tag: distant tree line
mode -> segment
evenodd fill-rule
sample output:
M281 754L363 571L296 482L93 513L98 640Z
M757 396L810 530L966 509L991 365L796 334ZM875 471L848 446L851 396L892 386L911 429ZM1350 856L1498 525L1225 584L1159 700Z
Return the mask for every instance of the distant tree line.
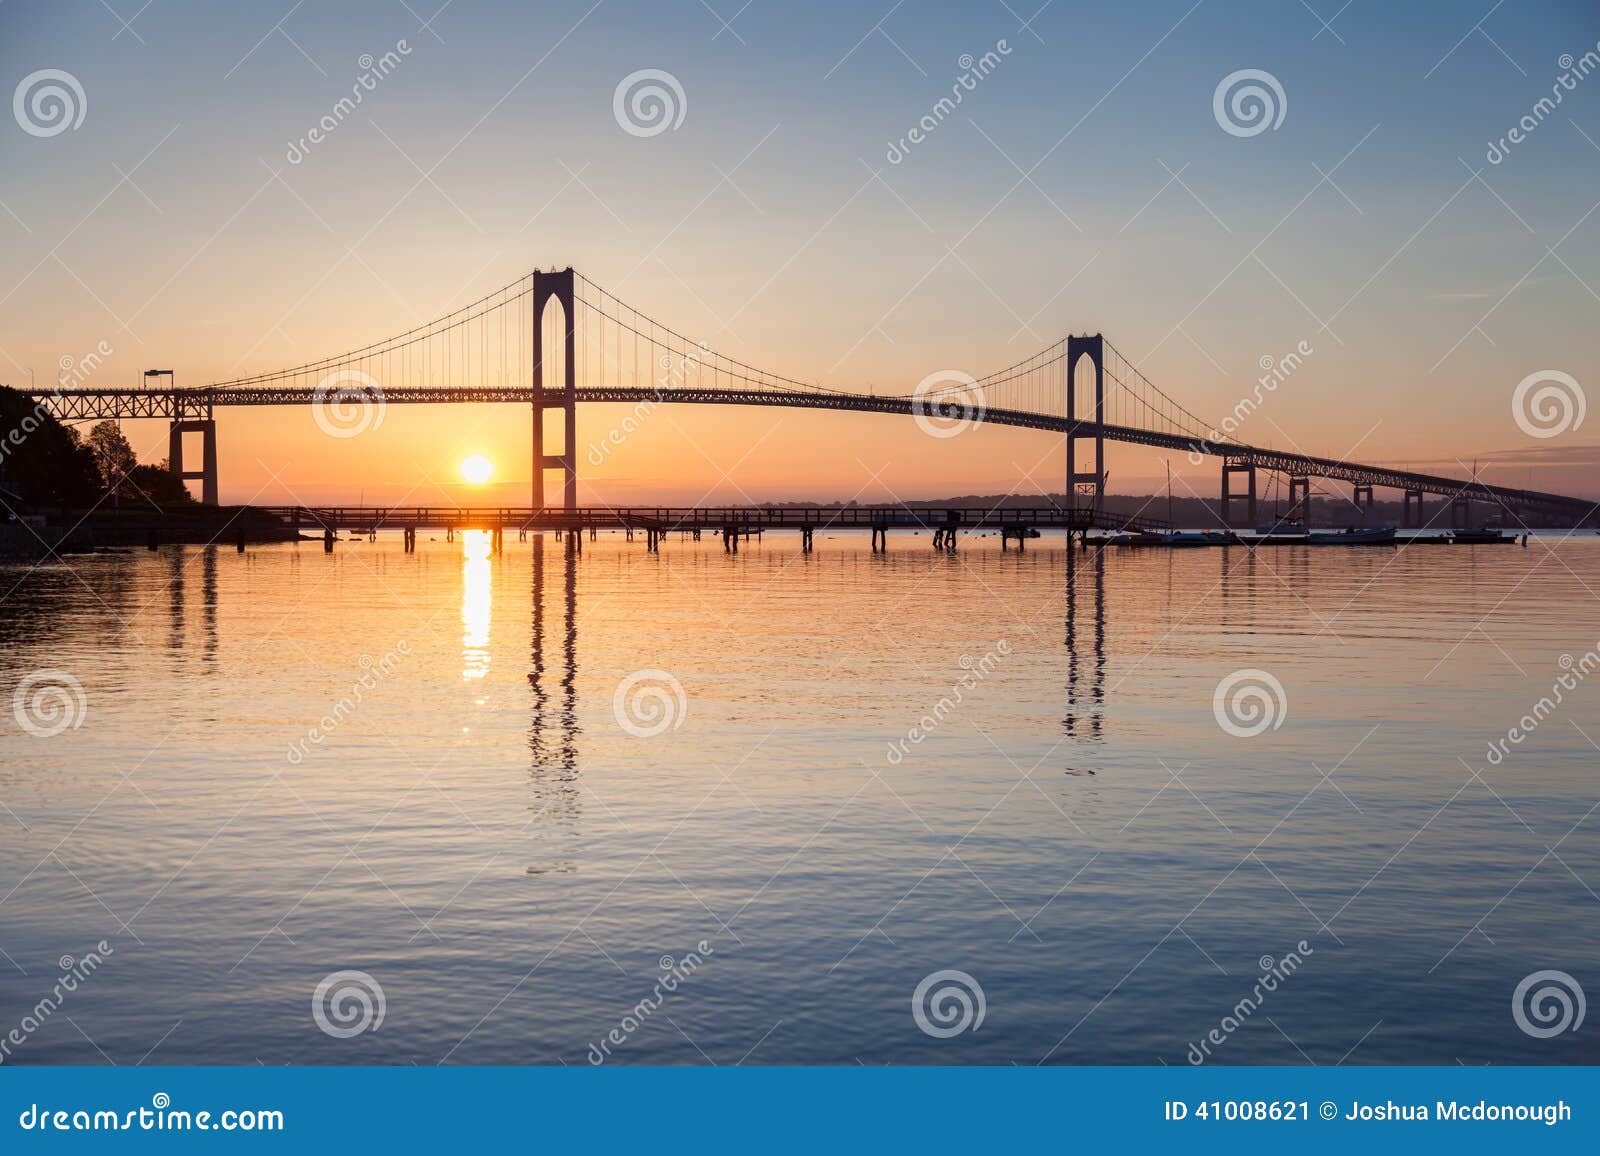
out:
M0 385L0 487L19 496L28 505L38 507L84 508L136 502L142 507L180 505L194 502L183 483L170 473L168 463L142 464L116 421L102 421L91 428L87 436L62 423L24 393Z

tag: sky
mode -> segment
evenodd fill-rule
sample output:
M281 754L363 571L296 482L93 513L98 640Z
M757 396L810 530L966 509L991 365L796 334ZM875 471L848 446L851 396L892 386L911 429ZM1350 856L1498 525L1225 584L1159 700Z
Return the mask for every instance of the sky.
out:
M1576 75L1600 44L1600 11L1591 3L1156 0L1115 4L1022 1L836 3L435 0L276 0L226 5L162 0L7 0L0 4L0 92L13 94L12 116L0 116L0 384L51 386L62 359L111 348L86 384L130 385L155 366L191 386L298 364L410 329L538 268L572 266L632 306L751 365L836 388L907 392L929 373L956 367L980 377L1072 333L1101 332L1168 394L1217 422L1255 389L1262 359L1311 350L1233 433L1248 443L1600 496L1600 417L1577 420L1600 350L1600 75ZM618 503L920 497L1062 490L1061 438L989 427L937 440L903 417L669 405L596 469L580 466L581 500ZM222 410L218 421L223 501L525 502L531 465L526 407L390 407L381 427L357 438L328 438L303 408ZM1112 445L1110 489L1143 494L1163 487L1169 457L1177 493L1215 494L1219 463ZM648 68L673 79L673 125L646 136L614 107L619 84ZM1270 125L1236 118L1224 80L1244 70L1269 76ZM28 102L43 69L68 73L69 124L51 123ZM387 52L396 63L317 141L307 135ZM1529 390L1557 389L1572 405L1542 426L1527 415ZM124 425L145 460L166 455L161 423ZM618 409L580 411L580 446L618 423ZM485 487L460 481L458 461L479 452L496 465ZM959 107L934 112L967 74Z

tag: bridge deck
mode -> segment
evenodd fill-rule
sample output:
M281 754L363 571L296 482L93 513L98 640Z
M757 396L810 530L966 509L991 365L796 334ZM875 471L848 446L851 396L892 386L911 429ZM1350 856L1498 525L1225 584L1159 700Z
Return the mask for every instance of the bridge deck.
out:
M581 507L569 512L561 508L416 506L400 507L320 506L257 507L290 526L304 529L358 530L418 528L544 530L591 528L616 528L658 531L871 528L998 530L1011 529L1118 530L1132 526L1142 529L1163 529L1167 524L1156 518L1132 518L1084 509L1065 509L1053 506L1019 507L787 506Z
M1055 414L990 406L974 418L985 423L1084 436L1099 434L1112 441L1197 453L1292 476L1318 477L1360 486L1378 486L1489 503L1510 510L1540 511L1585 522L1595 518L1598 504L1582 498L1259 447L1231 441L1199 441L1186 434L1068 418ZM314 389L285 384L187 389L68 389L23 391L65 421L105 418L181 418L210 415L214 407L306 405L320 401ZM604 387L580 387L573 391L575 402L655 405L665 403L754 405L912 415L922 403L915 398L767 388L702 388L617 385ZM527 403L565 396L565 391L459 386L384 389L373 394L384 404Z

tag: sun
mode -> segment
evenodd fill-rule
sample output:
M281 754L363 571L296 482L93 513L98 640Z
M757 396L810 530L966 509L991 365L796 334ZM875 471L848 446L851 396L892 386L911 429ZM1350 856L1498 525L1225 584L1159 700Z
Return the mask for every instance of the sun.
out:
M488 482L493 472L493 464L485 455L475 454L463 459L459 466L459 471L462 478L469 483L476 485L480 485Z

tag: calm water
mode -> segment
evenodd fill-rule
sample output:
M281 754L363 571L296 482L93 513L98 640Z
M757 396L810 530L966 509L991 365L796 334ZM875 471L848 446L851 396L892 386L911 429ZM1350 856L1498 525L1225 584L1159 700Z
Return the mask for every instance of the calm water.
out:
M398 540L217 551L190 547L0 569L0 1027L3 1036L103 939L100 967L32 1026L8 1063L327 1063L756 1063L1180 1063L1211 1030L1214 1063L1600 1061L1600 1011L1575 1030L1540 1039L1518 1028L1512 992L1529 973L1558 968L1600 996L1599 677L1581 683L1495 766L1487 752L1600 638L1600 537L1536 540L1528 547L1070 553L1047 537L1021 555L970 535L952 557L905 533L875 557L863 536L820 536L810 557L786 534L726 557L718 541L668 542L658 556L605 534L572 565L556 541L446 541L441 532L406 556ZM947 1037L924 1032L912 1007L919 982L952 969L982 990L983 1021ZM1213 691L1239 669L1265 694L1267 730L1237 737L1218 724ZM25 715L41 738L12 716L11 690L40 669L70 673L83 695ZM354 969L382 988L382 1023L342 997L318 1025L313 995L328 976ZM929 1027L962 1026L959 1003L935 999ZM1266 957L1289 977L1256 994Z

